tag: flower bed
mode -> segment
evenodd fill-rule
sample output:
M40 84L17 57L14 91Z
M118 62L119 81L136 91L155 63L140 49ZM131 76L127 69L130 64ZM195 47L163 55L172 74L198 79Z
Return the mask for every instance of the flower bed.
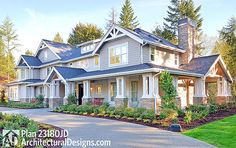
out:
M129 122L150 126L168 130L170 124L179 124L182 126L183 130L190 129L203 124L219 119L229 116L236 113L235 105L232 107L224 105L219 106L215 105L195 105L191 106L184 111L180 110L177 111L173 109L162 109L160 115L155 115L154 111L143 108L129 108L121 107L117 108L113 107L110 107L108 103L104 103L103 105L99 106L93 106L88 104L79 106L74 104L75 105L63 105L55 109L54 111L69 114L73 114L103 118L105 118Z
M40 108L44 108L46 106L42 103L36 102L27 103L29 102L16 102L10 101L6 103L1 103L0 106L5 107L13 108L26 109Z
M39 136L40 132L39 130L43 131L44 130L58 130L63 131L63 129L50 125L38 123L25 117L21 115L18 115L4 114L0 112L0 147L2 147L3 135L3 130L19 130L19 132L23 130L26 131L28 132L26 133L38 133L35 135L37 136L32 138L32 137L27 134L23 135L19 134L17 138L18 140L16 147L24 147L26 146L22 145L22 140L32 140L33 138L39 140L40 139L45 140L49 140L51 139L55 141L64 141L66 137L53 137L55 136L49 137L41 137Z

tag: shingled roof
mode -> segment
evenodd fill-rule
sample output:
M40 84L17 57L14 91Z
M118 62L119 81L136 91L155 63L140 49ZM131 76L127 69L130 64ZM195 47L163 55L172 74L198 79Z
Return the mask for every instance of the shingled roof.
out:
M39 66L43 63L36 57L27 55L22 55L22 59L23 57L24 59L29 66Z
M77 76L86 72L84 69L80 68L76 68L64 67L56 66L54 67L57 71L58 72L59 72L61 76L65 79L69 79Z
M180 69L187 70L191 72L197 73L205 75L209 70L215 61L218 59L219 55L218 53L217 55L213 55L200 57L194 58L188 63L190 64L184 64L180 66Z

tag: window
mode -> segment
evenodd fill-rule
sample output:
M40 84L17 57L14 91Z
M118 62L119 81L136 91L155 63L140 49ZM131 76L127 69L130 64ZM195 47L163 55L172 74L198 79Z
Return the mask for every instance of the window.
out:
M101 94L102 92L102 85L97 85L96 88L97 94Z
M44 55L44 60L47 60L48 58L48 52L49 51L45 50Z
M155 63L158 59L159 55L159 50L158 50L155 48L151 48L151 61L155 61Z
M110 85L110 98L111 100L109 101L114 101L115 98L117 93L117 89L116 82L111 82Z
M131 98L132 102L137 102L138 94L138 82L136 81L131 81Z
M21 79L25 79L25 74L26 70L25 69L21 69Z
M50 73L51 69L51 67L48 67L47 70L47 75Z
M109 51L110 55L109 53L110 58L109 56L110 60L109 58L110 65L115 65L126 64L128 61L128 54L127 52L128 46L127 42L126 44L124 44L112 47L109 48Z
M99 64L99 57L97 56L96 55L94 59L95 61L95 66L98 66Z
M175 65L178 65L178 54L175 53L174 55L175 57Z
M146 82L146 94L149 95L149 77L146 77L145 84Z

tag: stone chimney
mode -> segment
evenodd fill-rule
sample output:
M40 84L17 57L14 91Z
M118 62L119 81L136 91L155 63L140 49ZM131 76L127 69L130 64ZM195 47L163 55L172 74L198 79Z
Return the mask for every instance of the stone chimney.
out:
M181 54L180 60L181 64L185 64L189 63L192 58L194 58L195 48L195 41L196 25L197 25L196 22L188 18L183 18L185 19L180 19L178 22L178 46L186 51L185 53Z

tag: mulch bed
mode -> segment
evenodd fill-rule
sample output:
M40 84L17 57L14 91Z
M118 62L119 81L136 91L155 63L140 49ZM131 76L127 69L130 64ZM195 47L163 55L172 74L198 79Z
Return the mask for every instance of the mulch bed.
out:
M187 124L183 121L183 117L179 117L179 123L184 131L185 130L192 129L202 125L208 123L218 120L222 119L229 116L234 115L236 114L236 109L228 109L224 110L221 110L216 113L212 114L210 114L206 117L202 119L194 121L190 122L192 123ZM86 115L76 114L72 114L74 115L78 115L91 117L102 118L108 119L121 121L126 122L137 124L141 124L141 125L153 127L158 128L165 130L169 130L169 126L167 121L166 124L168 125L164 126L161 124L145 123L140 121L125 119L118 119L109 117L97 116ZM71 113L67 113L59 112L65 114L69 114ZM160 122L164 122L162 121L160 120ZM51 111L54 112L56 111Z

